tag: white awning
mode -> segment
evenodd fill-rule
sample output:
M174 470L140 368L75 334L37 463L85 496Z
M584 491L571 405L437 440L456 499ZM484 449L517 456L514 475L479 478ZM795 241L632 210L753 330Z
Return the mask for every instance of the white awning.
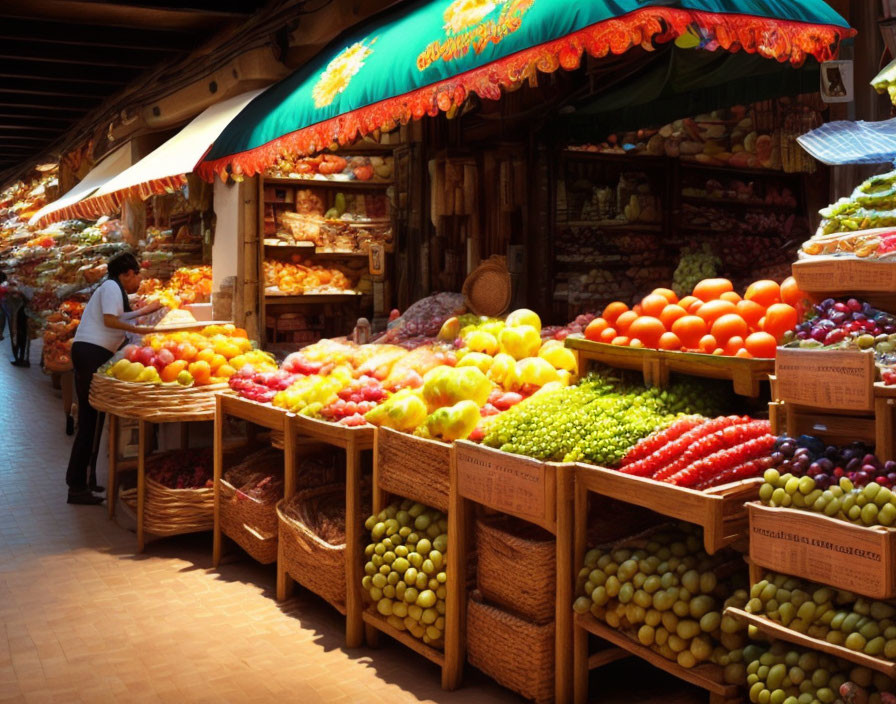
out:
M33 215L29 221L29 225L42 227L50 223L66 219L81 217L71 209L79 202L93 193L105 183L119 174L130 166L131 150L129 145L125 145L106 157L97 165L73 188L58 199L46 205Z
M95 217L117 211L128 197L148 198L153 195L169 193L186 185L186 174L191 173L226 126L249 102L265 89L259 89L241 94L208 107L174 136L138 162L107 181L98 189L78 204L77 208L84 216Z

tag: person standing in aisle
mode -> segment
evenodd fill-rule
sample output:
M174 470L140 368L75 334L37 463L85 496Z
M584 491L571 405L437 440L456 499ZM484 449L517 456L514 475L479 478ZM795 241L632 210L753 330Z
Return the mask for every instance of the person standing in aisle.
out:
M89 486L88 474L97 422L97 411L89 404L89 390L93 374L110 359L123 344L127 333L149 334L154 328L131 325L128 321L158 310L162 305L156 302L136 311L131 310L128 294L136 293L141 281L140 266L133 254L125 253L114 257L108 262L107 279L92 295L85 308L73 341L71 352L78 409L78 430L74 441L66 475L68 490L68 504L100 504L104 499L92 493L105 491L102 487Z
M8 287L7 280L7 276L4 272L0 271L0 341L4 340L4 333L7 322L7 315L5 305L5 299Z
M7 314L12 356L11 365L19 367L30 367L30 340L28 332L27 305L27 298L24 290L13 283L8 282L4 298L4 302Z

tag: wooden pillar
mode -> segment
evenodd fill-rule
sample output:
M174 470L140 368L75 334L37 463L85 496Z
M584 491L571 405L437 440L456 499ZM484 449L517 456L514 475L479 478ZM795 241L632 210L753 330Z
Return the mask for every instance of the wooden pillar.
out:
M258 185L258 176L236 184L239 199L237 285L234 294L233 306L235 323L246 330L250 339L260 339L264 321L259 319L263 312L261 297L262 265L259 254L261 237Z

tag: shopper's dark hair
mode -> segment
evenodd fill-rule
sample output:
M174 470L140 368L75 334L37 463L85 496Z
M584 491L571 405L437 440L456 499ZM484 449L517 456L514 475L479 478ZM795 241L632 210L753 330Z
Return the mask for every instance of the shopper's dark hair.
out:
M131 253L125 252L112 257L107 264L107 275L110 280L117 280L121 275L131 271L139 273L140 269L140 265L135 256Z

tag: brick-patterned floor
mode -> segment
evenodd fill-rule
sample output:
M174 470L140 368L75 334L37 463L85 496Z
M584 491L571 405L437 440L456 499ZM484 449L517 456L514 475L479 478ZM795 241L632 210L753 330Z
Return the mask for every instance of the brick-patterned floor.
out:
M274 569L243 559L212 570L210 534L153 541L142 555L134 555L135 538L124 520L109 521L105 507L68 506L65 502L64 474L71 442L65 435L60 396L36 367L40 347L32 350L33 368L21 369L8 365L6 341L0 347L0 640L0 702L244 702L271 701L290 702L519 702L519 698L468 666L465 687L454 694L440 691L438 668L399 645L387 642L379 649L343 649L344 620L324 602L300 590L297 597L281 605L274 600ZM673 697L682 687L646 665L627 660L595 675L592 691L608 704L643 702L686 703L707 701L707 695L687 690Z

